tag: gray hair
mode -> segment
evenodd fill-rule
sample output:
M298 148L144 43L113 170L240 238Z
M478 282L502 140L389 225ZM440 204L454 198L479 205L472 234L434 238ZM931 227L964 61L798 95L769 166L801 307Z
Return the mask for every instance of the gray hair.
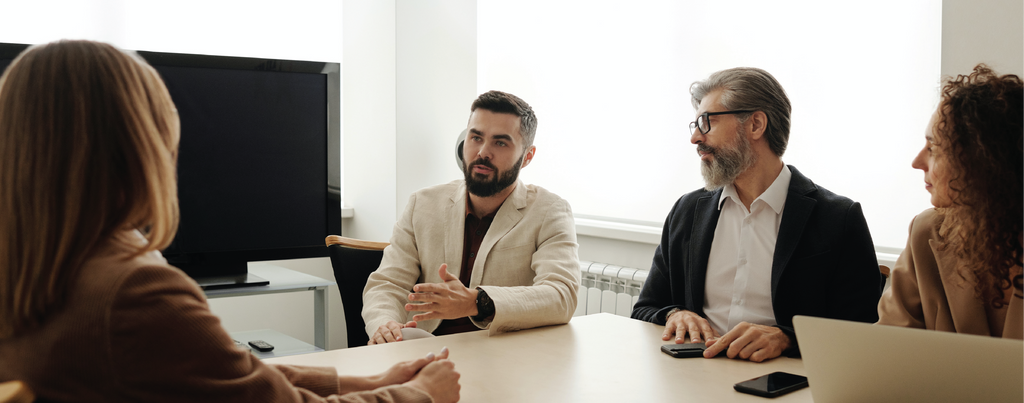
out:
M769 117L765 135L772 152L781 157L787 148L791 123L790 119L791 104L783 88L771 74L759 68L741 67L714 72L706 80L694 82L690 87L691 99L694 109L698 108L701 101L708 93L721 89L723 91L719 101L726 110L756 110L764 112ZM740 115L741 123L749 118L750 114Z

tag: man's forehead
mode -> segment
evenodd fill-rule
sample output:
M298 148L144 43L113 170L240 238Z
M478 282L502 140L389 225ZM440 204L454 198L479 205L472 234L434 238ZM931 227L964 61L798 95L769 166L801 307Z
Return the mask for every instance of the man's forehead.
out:
M517 142L522 139L520 132L520 118L513 114L495 112L480 108L472 112L468 125L469 133L494 136L503 135L507 135Z

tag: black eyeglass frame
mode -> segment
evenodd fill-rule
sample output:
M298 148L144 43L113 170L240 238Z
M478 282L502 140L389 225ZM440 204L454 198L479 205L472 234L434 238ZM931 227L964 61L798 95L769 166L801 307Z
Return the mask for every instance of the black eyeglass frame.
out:
M752 113L757 111L755 110L731 110L733 111L711 112L706 112L700 115L698 115L697 119L689 124L690 134L693 135L695 129L699 130L701 134L707 134L711 129L710 121L708 116L719 115L733 114L748 113ZM706 121L708 126L707 130L703 130L698 123L702 118Z

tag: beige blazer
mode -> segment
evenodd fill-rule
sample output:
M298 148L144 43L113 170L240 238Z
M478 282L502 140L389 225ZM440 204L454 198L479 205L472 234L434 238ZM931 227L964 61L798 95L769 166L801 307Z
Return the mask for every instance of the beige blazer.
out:
M250 352L237 349L215 315L209 309L203 293L195 283L179 270L168 265L158 251L129 259L127 247L112 242L107 244L83 266L61 309L53 311L39 327L12 338L0 339L0 381L19 380L25 381L42 401L101 402L427 402L432 401L428 395L411 387L399 385L339 396L339 378L334 368L266 365ZM136 231L121 234L131 242L146 242Z
M975 293L974 287L977 280L969 281L960 276L956 257L947 251L938 251L937 234L935 228L936 210L929 209L916 216L911 225L907 246L898 259L891 275L891 287L884 292L879 304L879 324L919 328L1007 338L1024 339L1024 309L1021 298L1012 297L1009 306L1004 308L1005 320L1002 326L990 326L984 305ZM993 334L991 329L1002 327L1000 334Z
M580 277L577 240L571 208L566 201L543 188L518 182L515 189L498 210L484 238L475 261L469 287L482 287L494 302L495 314L491 322L474 322L479 328L489 329L490 334L548 325L568 323L575 311ZM461 272L466 212L467 192L464 180L457 181L420 190L413 194L400 220L395 224L390 244L385 250L380 267L369 276L363 294L363 315L368 335L372 336L378 327L391 320L401 323L409 322L416 312L406 312L404 308L413 286L418 283L440 283L438 269L443 262L448 264L448 272L458 277ZM417 327L429 332L434 331L441 321L436 319L417 323Z

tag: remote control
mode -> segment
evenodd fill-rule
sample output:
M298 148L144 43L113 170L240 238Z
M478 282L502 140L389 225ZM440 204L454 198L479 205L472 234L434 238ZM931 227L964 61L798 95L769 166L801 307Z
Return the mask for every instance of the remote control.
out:
M253 347L257 350L261 352L268 352L273 350L274 346L262 340L254 340L247 343Z
M237 340L233 340L234 343L237 348L246 350L247 351L251 350L250 349L248 345Z

